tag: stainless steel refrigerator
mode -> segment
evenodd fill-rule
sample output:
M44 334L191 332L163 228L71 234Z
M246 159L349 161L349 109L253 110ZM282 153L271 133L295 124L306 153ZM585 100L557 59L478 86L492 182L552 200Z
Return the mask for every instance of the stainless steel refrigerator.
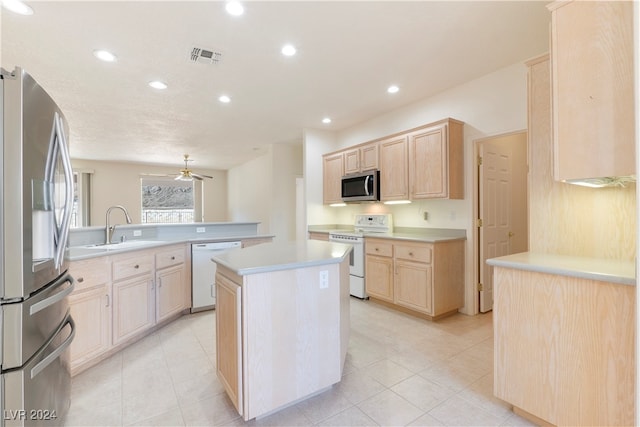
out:
M75 335L75 326L69 312L68 295L73 291L74 283L68 272L66 250L73 203L73 174L66 137L68 130L64 116L50 96L20 67L10 72L0 69L0 109L2 142L0 184L0 365L1 369L0 394L1 426L53 426L62 424L70 403L69 346Z

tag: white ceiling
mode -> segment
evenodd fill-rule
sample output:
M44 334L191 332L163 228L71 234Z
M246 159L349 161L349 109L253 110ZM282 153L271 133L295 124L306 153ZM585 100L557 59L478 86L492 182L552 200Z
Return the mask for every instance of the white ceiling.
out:
M182 153L191 153L194 168L227 169L262 154L269 143L301 143L303 128L343 129L548 50L548 12L543 1L415 1L411 2L273 1L246 1L244 16L229 16L220 1L39 1L28 1L35 11L33 16L19 16L3 9L1 16L2 51L1 64L6 70L21 65L41 83L63 109L71 129L71 153L74 158L140 162L181 166ZM222 60L217 66L190 62L188 56L193 45L222 51ZM107 49L118 55L117 63L99 62L91 53L96 49ZM288 58L280 55L280 47L287 42L297 45L298 55ZM146 82L158 79L170 85L164 92L149 88ZM221 104L217 99L223 92L233 98L230 104ZM391 95L385 91L390 84L398 84L401 92ZM320 122L327 115L334 120L328 126Z

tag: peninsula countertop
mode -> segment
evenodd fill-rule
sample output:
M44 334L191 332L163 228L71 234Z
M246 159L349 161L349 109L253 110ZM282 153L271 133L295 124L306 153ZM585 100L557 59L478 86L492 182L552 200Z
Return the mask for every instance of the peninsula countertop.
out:
M242 249L233 249L212 257L212 261L224 267L241 276L269 272L294 269L329 264L340 263L348 256L352 249L352 245L340 243L309 240L266 243Z
M524 252L487 260L487 264L492 266L510 268L529 271L567 276L626 285L636 285L635 265L634 261L620 260L614 260L595 258L537 253L533 252Z

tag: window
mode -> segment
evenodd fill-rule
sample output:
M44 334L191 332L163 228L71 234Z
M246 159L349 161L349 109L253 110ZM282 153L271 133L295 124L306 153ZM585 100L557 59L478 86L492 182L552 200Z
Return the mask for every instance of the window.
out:
M70 224L71 228L85 227L90 225L90 213L91 191L91 176L94 171L74 171L74 195L72 215Z
M141 178L141 188L142 214L141 223L190 223L194 222L195 203L194 202L194 186L192 181L177 181L171 178L151 177L153 178Z

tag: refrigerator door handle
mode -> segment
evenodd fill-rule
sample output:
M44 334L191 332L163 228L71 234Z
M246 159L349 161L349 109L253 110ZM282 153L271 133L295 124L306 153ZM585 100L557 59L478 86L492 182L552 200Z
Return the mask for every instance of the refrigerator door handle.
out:
M45 349L61 330L68 324L71 326L71 332L62 344L31 369L30 375L32 380L34 378L64 352L71 344L75 336L76 331L76 327L72 317L68 315L66 320L56 332L49 340L45 346Z
M56 286L65 282L69 282L70 286L67 287L63 290L37 303L33 304L30 308L30 315L33 315L55 304L72 293L75 287L75 282L72 277L68 274L67 274L61 278Z
M65 200L62 219L58 236L55 257L55 264L56 268L61 268L63 261L64 253L66 249L72 214L73 204L73 194L74 190L73 181L73 172L65 134L61 117L55 111L54 118L54 125L57 143L64 172L65 188Z

